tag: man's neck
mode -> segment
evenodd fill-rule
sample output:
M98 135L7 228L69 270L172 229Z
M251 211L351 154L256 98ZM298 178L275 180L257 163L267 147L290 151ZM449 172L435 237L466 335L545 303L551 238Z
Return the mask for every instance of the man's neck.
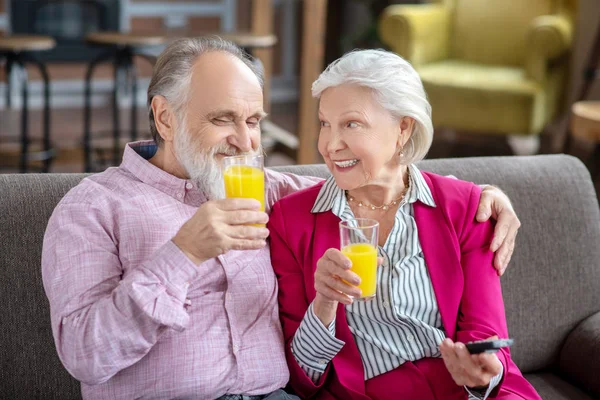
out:
M188 178L187 174L177 160L173 151L172 147L164 143L159 145L155 155L148 160L152 164L170 174L182 179L186 179Z

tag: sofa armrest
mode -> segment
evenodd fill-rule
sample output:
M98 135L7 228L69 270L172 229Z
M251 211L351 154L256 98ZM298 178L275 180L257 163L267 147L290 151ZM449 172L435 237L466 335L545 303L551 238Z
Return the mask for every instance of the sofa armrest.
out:
M597 312L582 322L569 334L560 354L559 366L561 371L572 380L580 384L586 389L598 396L600 396L600 361L600 312Z
M565 16L559 15L547 15L537 17L532 21L528 31L527 42L527 48L526 69L528 77L540 82L544 82L549 61L557 58L565 54L572 45L573 37L573 25L571 20Z
M378 25L378 30L381 40L395 52L416 66L449 58L450 9L442 4L427 4L425 5L398 5L388 6L381 15Z

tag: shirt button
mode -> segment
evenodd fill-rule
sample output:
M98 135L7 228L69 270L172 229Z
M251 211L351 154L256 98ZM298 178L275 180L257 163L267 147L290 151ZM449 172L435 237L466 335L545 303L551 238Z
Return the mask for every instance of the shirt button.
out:
M383 307L386 308L388 308L389 307L389 303L386 301L383 302Z
M235 352L239 351L239 343L238 345L237 343L233 345L233 349Z
M189 306L191 306L192 303L190 299L188 298L185 299L185 304Z
M189 189L188 190L193 188L193 185L192 184L188 182L189 183L186 183L185 187L187 188L185 189Z
M187 289L190 285L190 282L185 282L185 284L184 284Z
M319 364L324 365L328 364L327 363L327 361L325 360L321 360L320 359Z
M176 196L176 197L180 199L184 196L180 193L177 193Z
M413 342L414 340L414 336L412 334L408 334L407 336L407 340L410 342Z

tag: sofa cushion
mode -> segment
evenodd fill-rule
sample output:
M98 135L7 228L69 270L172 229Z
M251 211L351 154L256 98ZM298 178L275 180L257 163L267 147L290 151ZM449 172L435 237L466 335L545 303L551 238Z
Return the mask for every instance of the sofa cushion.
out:
M597 200L587 170L577 159L555 154L551 156L483 158L423 161L418 165L423 169L442 174L451 174L473 182L499 184L512 199L523 224L511 266L502 281L511 336L516 340L513 350L514 359L525 372L548 368L554 363L567 334L582 320L600 309L600 218ZM80 399L79 385L64 369L57 356L51 332L48 304L42 287L40 261L43 236L50 213L66 192L85 176L80 174L60 174L32 175L0 175L0 302L3 306L0 334L0 399ZM543 375L534 383L544 399L586 399L557 379ZM281 168L292 172L324 177L329 174L325 166L297 166ZM565 397L548 397L554 394Z
M0 302L3 306L1 317L0 342L0 399L80 399L79 383L71 377L61 364L53 342L49 311L49 305L42 286L40 261L43 235L49 218L55 206L68 190L84 177L78 174L52 175L31 175L0 175Z
M540 396L544 400L593 400L594 398L586 394L582 391L554 374L547 372L543 373L525 374L525 378L532 384Z

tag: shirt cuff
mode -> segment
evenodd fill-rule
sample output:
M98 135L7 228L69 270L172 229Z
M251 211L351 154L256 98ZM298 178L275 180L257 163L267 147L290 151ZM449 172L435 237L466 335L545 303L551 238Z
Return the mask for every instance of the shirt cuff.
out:
M144 267L158 277L162 285L166 288L168 293L183 303L185 303L188 290L190 284L199 274L200 268L189 259L172 241L169 241L155 252L155 256L150 262L143 264Z
M499 383L502 379L504 370L503 369L503 365L501 365L502 370L499 374L495 376L491 379L487 389L476 390L467 388L468 387L464 386L466 391L467 391L469 400L484 400L488 398L490 394Z
M291 346L292 352L298 363L311 379L316 382L329 363L337 354L346 343L335 337L335 318L327 328L323 325L314 312L313 303L311 303L299 327L294 336Z

